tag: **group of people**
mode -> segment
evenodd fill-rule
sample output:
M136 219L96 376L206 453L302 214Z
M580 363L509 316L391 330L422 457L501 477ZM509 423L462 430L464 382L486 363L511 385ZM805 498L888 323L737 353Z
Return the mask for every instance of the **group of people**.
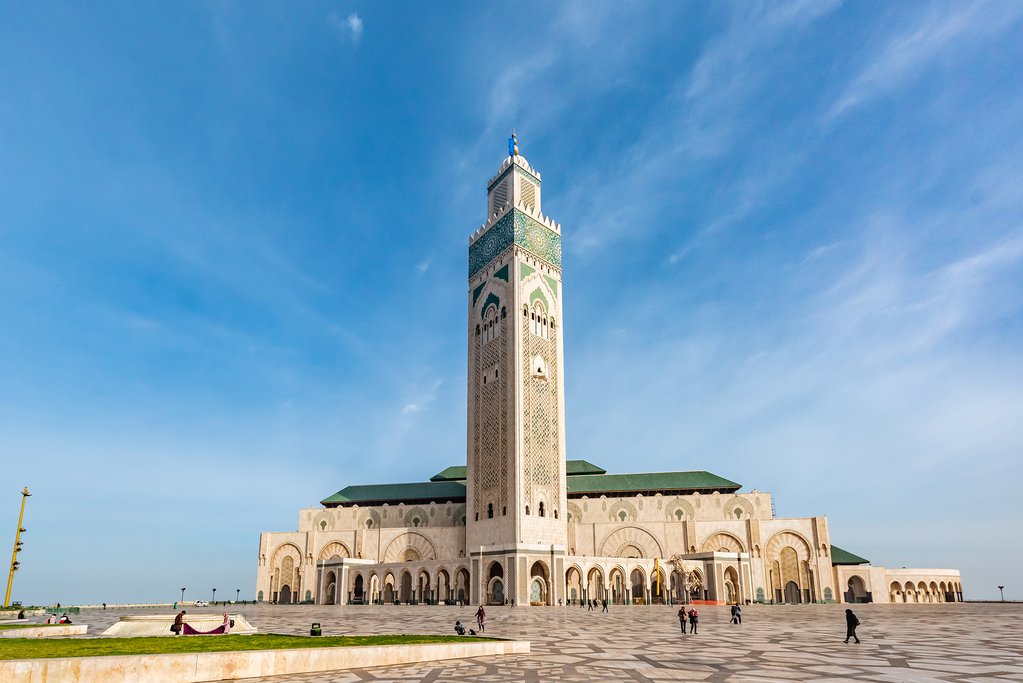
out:
M682 634L686 633L686 626L688 622L690 633L694 634L698 632L699 615L694 605L687 610L684 604L677 612ZM848 643L851 637L858 645L860 641L855 629L860 625L860 621L851 609L845 609L847 632L844 642ZM739 603L735 603L730 610L730 623L737 625L742 624L742 611Z
M476 620L479 632L485 631L485 626L486 614L482 605L480 605L474 616ZM454 629L457 635L466 635L466 630L459 620L455 621ZM469 628L468 634L472 636L476 635L477 631Z
M72 622L66 613L63 614L58 618L56 614L49 614L45 623L48 624L72 624Z

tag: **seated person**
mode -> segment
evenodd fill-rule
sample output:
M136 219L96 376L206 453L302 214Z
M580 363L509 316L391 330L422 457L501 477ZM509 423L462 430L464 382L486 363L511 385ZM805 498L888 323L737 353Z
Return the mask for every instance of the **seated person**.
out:
M66 613L65 612L60 618L58 623L63 624L70 624L72 623L70 619L68 617Z
M465 628L461 625L460 621L456 621L454 628L456 634L460 635L465 635Z

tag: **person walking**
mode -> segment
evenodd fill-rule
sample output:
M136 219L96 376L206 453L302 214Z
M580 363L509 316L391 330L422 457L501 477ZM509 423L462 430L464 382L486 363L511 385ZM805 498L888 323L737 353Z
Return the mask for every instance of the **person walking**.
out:
M602 612L605 613L609 612L608 607L608 601L605 597L602 601Z
M485 619L486 617L484 609L482 605L480 605L475 615L480 633L485 630Z
M741 613L741 608L739 604L735 603L731 608L731 618L730 623L735 624L742 624Z
M680 623L681 633L684 634L686 633L686 624L688 616L684 604L678 611L678 618Z
M688 615L689 619L690 631L693 635L697 633L698 621L699 617L698 612L694 607L689 610Z
M845 609L846 616L847 634L844 642L848 643L851 636L854 640L859 645L860 641L856 633L856 628L860 623L858 619L851 609Z

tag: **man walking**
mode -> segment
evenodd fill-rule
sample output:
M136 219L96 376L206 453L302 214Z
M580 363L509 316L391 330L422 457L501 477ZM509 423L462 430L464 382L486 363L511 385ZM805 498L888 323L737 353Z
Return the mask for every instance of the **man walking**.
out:
M606 598L605 597L602 601L602 612L605 613L609 612L608 607L608 602Z
M858 619L851 609L845 609L846 616L847 630L847 634L844 642L848 644L850 636L854 639L856 644L861 643L856 633L856 628L860 623Z
M684 634L686 633L686 622L688 617L684 604L678 611L678 618L680 623L681 633Z
M741 608L737 602L731 608L731 624L741 624Z

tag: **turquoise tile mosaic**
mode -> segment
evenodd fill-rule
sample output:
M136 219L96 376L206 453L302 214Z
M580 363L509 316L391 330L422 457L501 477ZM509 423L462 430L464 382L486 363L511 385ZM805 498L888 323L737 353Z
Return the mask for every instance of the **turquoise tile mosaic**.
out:
M558 234L532 218L528 214L513 208L475 242L469 248L469 278L476 274L509 246L515 243L556 267L560 268L562 255L561 238Z

